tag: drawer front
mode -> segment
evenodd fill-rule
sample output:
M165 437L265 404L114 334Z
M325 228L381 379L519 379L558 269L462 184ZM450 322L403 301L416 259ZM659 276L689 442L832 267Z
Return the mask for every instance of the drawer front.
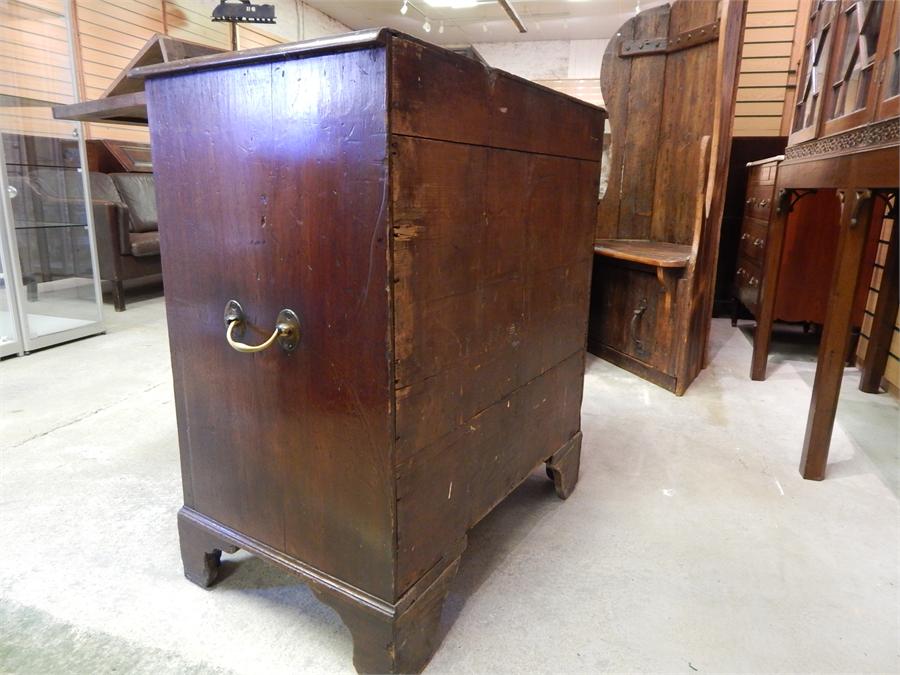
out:
M774 193L773 187L764 185L748 185L745 202L744 215L750 217L767 221L769 217L771 210Z
M739 256L738 265L735 278L735 294L743 305L756 315L757 310L762 273L759 265L743 256Z
M768 225L766 222L747 217L743 220L740 242L739 255L743 258L751 261L762 267L764 260L764 255L768 229Z
M778 165L777 161L765 164L757 165L750 168L748 179L748 183L760 185L774 185Z

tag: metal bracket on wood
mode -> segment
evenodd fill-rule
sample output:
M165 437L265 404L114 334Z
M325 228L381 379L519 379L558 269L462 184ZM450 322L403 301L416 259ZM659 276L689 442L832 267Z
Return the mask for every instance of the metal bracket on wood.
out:
M666 53L668 45L668 38L664 37L659 37L640 40L625 40L620 43L619 50L619 57L625 57L642 56L656 54Z
M668 52L673 52L689 48L717 40L719 36L720 24L718 18L715 22L682 32L670 41Z
M776 209L777 214L791 213L797 202L804 197L810 194L814 194L818 191L815 189L803 190L787 188L781 188L776 199L777 204Z
M619 57L631 57L670 53L697 46L718 39L720 26L720 22L717 20L712 23L685 31L679 34L672 41L667 37L660 37L641 39L623 40L619 45Z

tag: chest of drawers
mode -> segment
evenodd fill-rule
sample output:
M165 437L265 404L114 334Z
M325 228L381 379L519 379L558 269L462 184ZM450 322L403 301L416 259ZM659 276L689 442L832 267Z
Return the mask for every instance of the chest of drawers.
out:
M360 671L389 672L422 669L436 645L441 607L471 527L544 461L561 497L569 495L577 477L581 444L580 413L594 224L605 111L397 33L382 30L143 68L156 177L185 500L178 519L187 578L205 586L213 583L222 551L248 550L302 577L340 614L354 637L354 663ZM272 345L253 354L240 351L267 341Z

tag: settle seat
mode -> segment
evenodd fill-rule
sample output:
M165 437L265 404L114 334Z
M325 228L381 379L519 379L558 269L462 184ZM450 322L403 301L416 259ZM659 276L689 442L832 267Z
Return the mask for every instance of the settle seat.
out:
M598 209L588 344L589 351L680 396L705 365L715 272L737 78L740 41L746 3L741 1L678 0L640 13L625 23L607 46L601 71L601 86L608 109L612 141L609 182Z
M158 225L152 174L107 174L90 172L91 197L101 281L112 288L115 311L125 311L124 282L158 279L161 272ZM84 206L81 173L74 169L34 168L28 174L26 182L31 195L31 202L39 205L43 212L56 209L55 217L70 222L84 222Z

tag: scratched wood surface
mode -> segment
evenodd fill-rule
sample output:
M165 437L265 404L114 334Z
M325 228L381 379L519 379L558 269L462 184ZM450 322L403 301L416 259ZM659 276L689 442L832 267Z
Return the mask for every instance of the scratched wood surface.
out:
M157 187L185 500L180 529L186 576L202 586L214 582L220 552L244 548L308 579L317 595L336 609L353 635L355 667L366 672L416 671L424 667L439 641L440 609L466 543L466 531L551 456L557 492L565 499L577 480L585 344L604 111L392 31L380 30L337 39L228 55L146 72ZM237 353L227 346L222 314L227 300L239 300L247 314L244 341L259 344L271 331L280 308L291 308L299 315L302 336L294 352Z
M388 269L386 89L386 58L383 48L220 70L201 71L168 80L150 80L152 149L157 183L168 318L187 505L274 548L384 598L393 598L393 489L390 464L392 435ZM259 343L272 331L279 310L291 307L300 318L303 347L289 354L276 348L254 355L237 353L224 342L223 310L227 300L238 299L248 316L246 342ZM341 79L327 77L335 70L344 73Z
M616 287L599 291L604 297L592 304L590 343L592 351L681 394L705 365L720 228L745 7L744 1L679 0L671 4L642 12L624 23L605 51L601 84L610 113L612 155L609 187L599 205L596 229L597 251L605 279ZM681 48L661 52L621 56L631 40L667 39L670 48L680 36L707 30L719 18L719 38ZM635 337L634 312L658 329L652 339ZM646 265L643 276L621 265L622 261ZM651 293L644 281L656 275L660 287ZM633 250L633 240L645 240L644 252ZM653 321L650 309L639 309L644 303L653 305ZM637 348L638 344L653 345L649 351ZM676 274L673 256L683 272ZM662 302L652 300L661 294Z

